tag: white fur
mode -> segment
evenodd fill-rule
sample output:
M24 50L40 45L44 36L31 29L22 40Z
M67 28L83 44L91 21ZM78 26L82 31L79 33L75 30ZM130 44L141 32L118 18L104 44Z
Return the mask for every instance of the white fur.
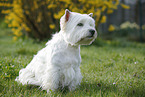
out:
M74 90L78 84L79 85L81 82L82 76L80 70L81 57L80 54L80 45L89 44L91 44L97 36L97 33L95 29L95 21L93 19L90 15L77 13L66 10L64 16L61 17L60 24L61 28L60 32L55 34L51 40L47 42L46 47L41 50L37 53L32 60L27 66L27 67L20 70L19 75L15 80L23 84L28 84L37 85L41 87L48 92L49 92L50 88L53 91L59 88L62 88L66 86L71 90ZM90 34L89 29L93 29L95 30L95 34L90 39ZM68 21L66 21L66 15L69 14ZM83 26L78 26L78 22L83 24Z

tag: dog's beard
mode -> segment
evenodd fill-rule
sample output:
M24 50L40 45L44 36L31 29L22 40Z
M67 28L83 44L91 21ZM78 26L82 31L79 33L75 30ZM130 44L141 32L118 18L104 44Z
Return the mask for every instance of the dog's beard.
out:
M84 37L86 38L81 38L77 43L77 44L82 45L86 45L91 44L94 40L96 38L92 37Z
M76 44L81 45L89 45L94 41L97 36L96 31L95 34L93 36L90 34L81 36L77 42Z

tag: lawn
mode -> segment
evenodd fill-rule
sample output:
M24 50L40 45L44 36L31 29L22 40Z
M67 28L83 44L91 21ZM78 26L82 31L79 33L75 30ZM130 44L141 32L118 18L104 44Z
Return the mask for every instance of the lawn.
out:
M31 60L34 54L36 54L38 50L39 50L44 47L46 42L42 42L38 43L30 39L24 39L26 40L19 39L18 41L14 41L12 40L11 31L8 29L0 28L0 97L40 97L51 96L74 97L87 97L85 96L97 97L145 97L145 44L143 43L128 42L128 41L120 39L111 41L106 41L99 39L92 44L94 45L88 46L82 46L81 49L82 62L81 65L81 70L83 77L81 84L75 91L71 92L70 92L66 90L65 89L61 91L59 90L47 94L46 91L42 91L39 87L33 86L23 86L14 81L17 75L18 77L18 73L20 69L25 67Z

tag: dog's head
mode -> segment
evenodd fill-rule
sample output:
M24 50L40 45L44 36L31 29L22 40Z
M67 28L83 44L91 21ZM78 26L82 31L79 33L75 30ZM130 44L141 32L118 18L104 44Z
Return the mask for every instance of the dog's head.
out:
M97 36L97 32L95 28L95 22L93 18L92 17L92 13L88 14L83 14L72 12L71 12L67 9L66 8L65 13L62 17L60 21L61 32L66 42L70 43L72 45L86 45L90 44L94 41Z

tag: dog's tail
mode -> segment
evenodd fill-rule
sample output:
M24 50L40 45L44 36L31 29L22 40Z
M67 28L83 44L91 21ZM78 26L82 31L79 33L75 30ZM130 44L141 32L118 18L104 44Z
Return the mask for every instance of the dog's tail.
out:
M39 87L40 83L39 81L35 79L35 74L31 71L26 68L24 68L20 70L19 75L15 80L16 81L22 83L24 85L29 84L34 85L38 85Z

